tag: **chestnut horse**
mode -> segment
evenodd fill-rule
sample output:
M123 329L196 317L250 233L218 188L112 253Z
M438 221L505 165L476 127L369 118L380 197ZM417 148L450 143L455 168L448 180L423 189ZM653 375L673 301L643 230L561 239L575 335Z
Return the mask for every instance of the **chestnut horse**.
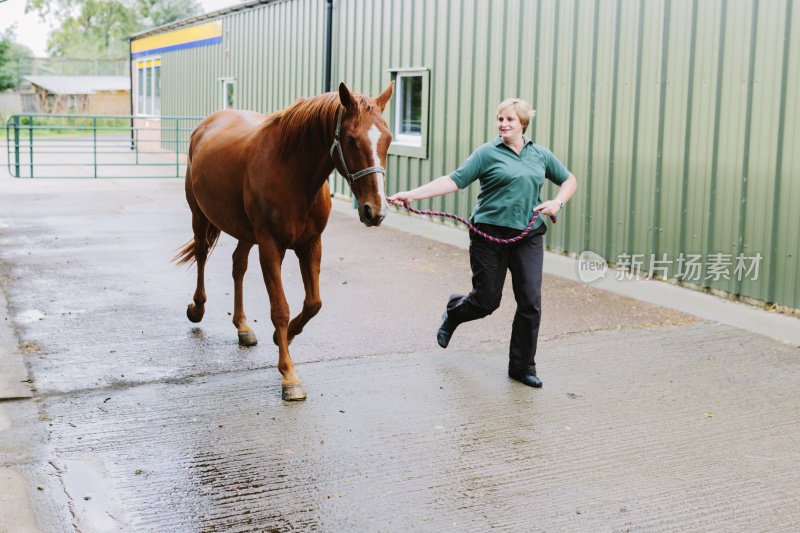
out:
M257 341L253 329L247 324L243 307L242 282L251 248L257 243L260 263L270 302L271 319L275 329L273 339L279 350L278 368L282 375L282 399L301 400L306 397L290 356L289 345L321 307L319 280L321 253L321 236L329 217L331 202L327 179L334 167L344 176L357 200L360 221L368 226L378 226L385 216L385 163L387 151L392 138L382 113L393 92L393 82L376 99L353 93L342 83L337 91L299 100L289 107L268 116L246 111L223 110L210 115L197 126L191 136L185 184L187 201L191 210L194 236L175 257L179 264L197 262L197 288L186 312L190 321L199 323L205 311L204 268L208 256L222 231L239 240L233 255L234 305L233 323L238 330L239 344L252 347ZM302 311L291 319L281 280L281 266L287 249L293 249L299 261L305 293Z

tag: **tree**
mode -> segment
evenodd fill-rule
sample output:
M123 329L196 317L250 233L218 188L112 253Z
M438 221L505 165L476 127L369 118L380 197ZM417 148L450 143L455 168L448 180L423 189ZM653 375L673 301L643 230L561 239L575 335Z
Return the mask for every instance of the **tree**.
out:
M19 82L19 61L32 55L31 51L28 47L14 42L15 37L13 26L0 35L0 91L16 87Z
M116 0L86 0L82 4L77 15L71 16L62 22L61 26L50 33L47 48L52 57L105 58L119 58L127 56L127 37L140 29L135 10Z
M26 0L26 11L38 12L42 19L48 18L61 21L61 26L50 33L48 43L48 52L55 57L91 58L118 58L127 57L128 36L146 28L158 26L199 14L202 9L196 0Z
M192 17L200 13L202 10L197 0L137 0L138 12L139 16L145 21L143 27L157 27L174 21Z

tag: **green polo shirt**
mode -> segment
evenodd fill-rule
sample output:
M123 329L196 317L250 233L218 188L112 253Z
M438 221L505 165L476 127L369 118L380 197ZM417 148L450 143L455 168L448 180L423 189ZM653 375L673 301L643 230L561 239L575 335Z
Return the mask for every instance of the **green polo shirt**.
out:
M470 218L473 223L484 223L524 230L533 215L533 209L541 203L540 192L545 178L560 186L571 174L564 166L548 149L534 143L529 139L523 136L524 146L519 155L502 141L499 134L496 139L478 147L456 171L449 175L461 190L477 179L480 180L480 190L475 208ZM542 224L545 217L538 217L535 228Z

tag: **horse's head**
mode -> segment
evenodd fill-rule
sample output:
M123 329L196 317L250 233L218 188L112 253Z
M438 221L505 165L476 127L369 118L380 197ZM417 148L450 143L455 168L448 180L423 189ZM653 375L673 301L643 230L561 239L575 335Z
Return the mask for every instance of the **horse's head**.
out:
M335 139L330 151L337 169L347 180L358 202L359 219L367 226L378 226L385 216L386 201L385 192L385 174L386 156L392 136L382 115L386 105L392 95L394 81L376 99L352 93L342 82L339 87L339 98L342 106L337 114L337 122Z

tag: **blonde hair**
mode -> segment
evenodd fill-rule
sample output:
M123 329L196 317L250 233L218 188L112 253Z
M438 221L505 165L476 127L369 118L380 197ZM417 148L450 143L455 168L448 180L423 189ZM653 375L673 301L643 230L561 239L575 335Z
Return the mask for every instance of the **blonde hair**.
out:
M527 129L528 124L535 116L536 112L527 101L517 98L509 98L501 102L497 108L496 112L498 115L505 109L510 108L514 110L518 116L524 133Z

